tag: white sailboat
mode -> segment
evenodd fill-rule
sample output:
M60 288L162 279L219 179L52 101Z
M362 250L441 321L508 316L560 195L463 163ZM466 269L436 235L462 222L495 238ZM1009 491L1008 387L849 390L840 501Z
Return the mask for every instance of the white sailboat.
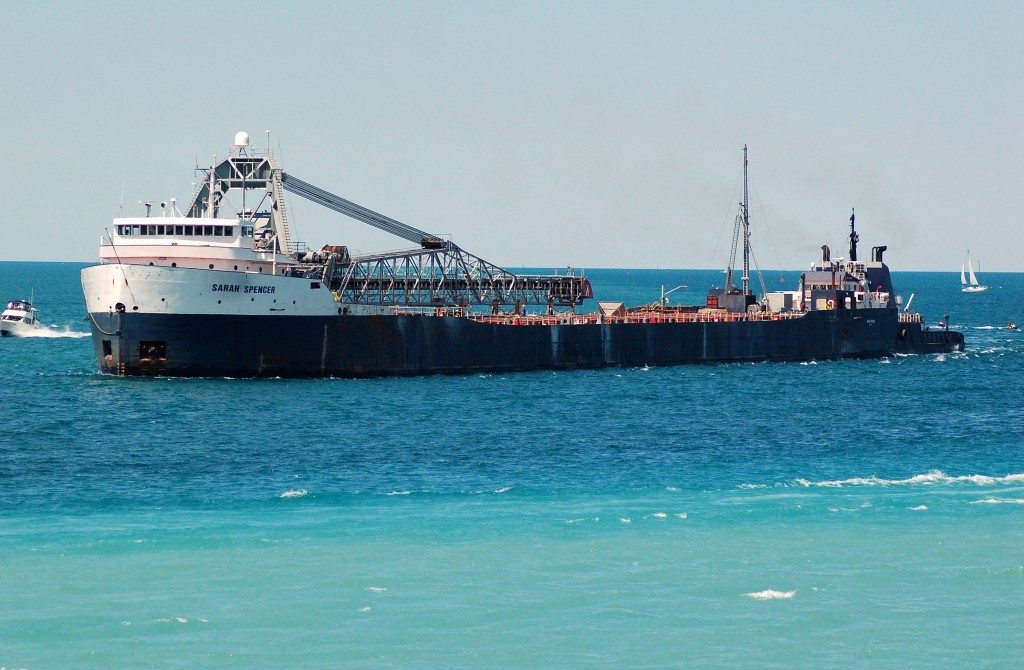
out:
M968 250L966 262L962 267L960 278L963 292L978 292L987 290L988 286L982 285L979 283L972 265L969 251Z

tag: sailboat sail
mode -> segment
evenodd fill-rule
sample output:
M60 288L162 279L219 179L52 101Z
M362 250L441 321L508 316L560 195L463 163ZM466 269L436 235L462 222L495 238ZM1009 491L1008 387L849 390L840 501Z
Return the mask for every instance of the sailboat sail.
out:
M962 267L961 272L961 283L963 292L974 292L986 290L989 287L980 284L974 271L969 251L968 252L966 262Z

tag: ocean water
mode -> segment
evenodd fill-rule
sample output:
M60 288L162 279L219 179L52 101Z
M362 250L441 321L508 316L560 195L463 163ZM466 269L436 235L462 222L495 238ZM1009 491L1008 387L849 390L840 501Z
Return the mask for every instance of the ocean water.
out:
M0 668L175 668L330 667L359 668L997 668L1022 667L1024 642L1024 333L1006 330L1008 320L1024 324L1024 274L987 274L988 293L961 294L957 273L894 273L898 290L934 324L946 314L967 339L966 353L863 361L751 364L361 380L118 379L95 372L76 264L0 263L0 300L33 296L49 328L42 338L0 340ZM664 287L682 302L697 300L721 272L663 270L589 270L599 298L652 303Z

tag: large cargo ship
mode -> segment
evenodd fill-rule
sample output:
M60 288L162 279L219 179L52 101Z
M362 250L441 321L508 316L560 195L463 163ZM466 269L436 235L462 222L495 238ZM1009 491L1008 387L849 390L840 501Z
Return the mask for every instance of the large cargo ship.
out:
M186 212L179 211L175 199L162 203L156 216L147 202L145 216L116 219L101 239L99 263L82 269L82 283L99 370L118 375L269 377L348 377L756 361L794 361L951 352L965 347L962 333L924 327L921 315L902 309L880 246L872 249L871 261L858 260L856 229L851 215L850 250L847 258L832 258L827 245L793 291L763 292L759 299L750 288L747 154L744 146L744 195L734 229L732 253L723 287L710 290L703 305L670 306L665 299L635 307L603 300L588 314L580 308L594 297L590 281L580 272L546 275L518 275L469 253L450 240L418 230L318 188L283 171L271 151L255 151L246 133L238 133L228 157L207 168ZM315 250L293 240L285 199L285 190L412 242L416 247L404 251L355 256L343 245L327 245ZM743 252L742 285L733 285L737 248Z

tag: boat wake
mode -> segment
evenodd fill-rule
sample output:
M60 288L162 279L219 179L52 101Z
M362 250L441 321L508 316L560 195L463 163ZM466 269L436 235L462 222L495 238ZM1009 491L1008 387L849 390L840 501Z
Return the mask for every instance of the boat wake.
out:
M35 329L30 332L12 334L11 337L22 339L40 338L45 339L49 339L66 338L77 339L90 337L91 333L74 331L67 326L62 328L56 325L52 327L43 327Z

